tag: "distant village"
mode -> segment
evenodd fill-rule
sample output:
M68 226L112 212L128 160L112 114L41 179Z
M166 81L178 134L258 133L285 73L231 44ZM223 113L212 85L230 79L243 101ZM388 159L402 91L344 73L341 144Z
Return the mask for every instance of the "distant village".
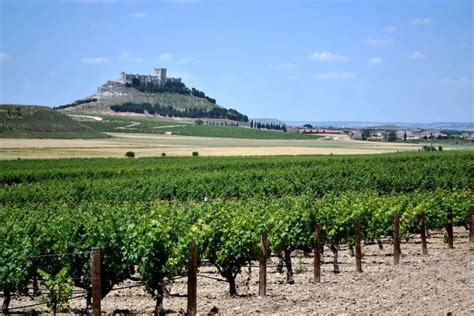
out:
M451 131L435 130L413 129L391 129L369 128L365 129L361 128L346 128L342 129L330 128L322 128L314 127L309 124L307 124L301 127L288 127L287 132L307 134L322 134L347 135L356 140L379 141L391 141L400 140L411 141L437 139L461 139L463 140L474 141L474 132Z

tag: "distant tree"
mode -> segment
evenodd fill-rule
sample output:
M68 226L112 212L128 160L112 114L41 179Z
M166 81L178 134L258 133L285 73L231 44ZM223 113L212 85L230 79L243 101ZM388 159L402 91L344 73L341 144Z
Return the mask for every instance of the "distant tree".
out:
M363 129L361 135L362 140L367 140L370 136L370 130L367 129Z
M314 127L310 124L304 124L303 127L306 128L312 129Z
M250 128L251 128L255 127L253 126L254 124L252 119L250 122Z
M200 154L196 151L194 151L193 153L192 151L192 156L197 156Z
M198 125L201 125L205 122L203 120L199 119L194 122Z
M405 129L403 136L404 141L406 142L407 140L407 133Z
M388 134L387 140L390 142L392 142L396 141L396 132L394 131L390 131Z
M438 146L438 151L443 151L443 147L442 146Z
M133 158L135 157L135 153L132 151L128 151L127 153L126 151L125 157L129 158Z

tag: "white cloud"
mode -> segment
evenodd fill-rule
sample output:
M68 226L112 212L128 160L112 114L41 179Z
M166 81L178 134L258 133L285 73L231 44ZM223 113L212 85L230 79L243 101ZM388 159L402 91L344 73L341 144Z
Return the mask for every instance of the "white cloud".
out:
M415 18L409 21L411 22L409 23L417 25L422 25L431 24L432 22L433 21L429 18Z
M379 57L374 57L372 58L368 61L368 65L379 65L383 64L383 59Z
M136 13L132 13L131 16L133 18L143 18L147 16L148 14L144 12L134 12Z
M297 66L294 63L290 62L284 62L282 63L275 66L274 65L274 69L279 70L290 70L295 68Z
M90 65L94 65L105 64L110 63L110 59L105 57L86 57L88 58L83 58L81 59L81 63Z
M6 61L6 60L10 59L10 57L7 53L0 51L0 62Z
M328 72L326 73L319 73L315 75L315 78L319 80L343 80L352 79L356 77L357 75L356 73L350 72Z
M461 86L465 85L469 85L471 82L472 81L468 78L466 77L463 77L459 78L444 78L439 80L439 83L449 85Z
M180 65L186 64L194 60L193 59L192 57L185 57L177 58L174 54L167 52L162 54L158 57L158 62L167 63L172 63Z
M326 52L314 52L308 56L308 60L312 61L329 62L346 62L350 60L349 56L342 55Z
M141 63L145 61L141 58L132 56L130 53L124 52L120 54L121 55L117 58L117 62L122 63Z
M426 58L426 56L422 53L417 51L415 52L414 52L408 56L409 59L416 60L420 60Z
M397 32L398 31L398 27L392 26L386 26L383 28L384 32L391 33Z
M395 43L394 42L392 39L375 39L371 38L366 40L367 43L378 48L383 48L391 46Z

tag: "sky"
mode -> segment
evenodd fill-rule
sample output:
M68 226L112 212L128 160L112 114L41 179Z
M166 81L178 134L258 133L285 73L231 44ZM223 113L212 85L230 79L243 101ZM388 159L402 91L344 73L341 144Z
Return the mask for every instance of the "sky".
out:
M236 109L252 117L307 121L435 122L474 122L473 81L474 65L473 4L471 0L387 1L301 1L165 0L161 1L131 0L0 0L0 103L58 106L94 94L97 87L109 80L117 79L121 72L150 74L155 67L167 67L169 76L180 77L190 87L194 87L217 99L219 105Z

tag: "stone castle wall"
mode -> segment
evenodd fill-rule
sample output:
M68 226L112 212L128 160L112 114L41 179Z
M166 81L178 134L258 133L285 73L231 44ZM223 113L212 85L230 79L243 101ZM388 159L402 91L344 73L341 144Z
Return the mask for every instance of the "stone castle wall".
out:
M167 72L166 68L154 68L154 74L150 75L130 74L124 73L126 72L121 72L120 77L118 81L124 84L131 84L134 79L138 79L143 84L149 84L147 83L156 84L163 84L168 81L175 82L181 82L181 78L167 78L166 73Z

